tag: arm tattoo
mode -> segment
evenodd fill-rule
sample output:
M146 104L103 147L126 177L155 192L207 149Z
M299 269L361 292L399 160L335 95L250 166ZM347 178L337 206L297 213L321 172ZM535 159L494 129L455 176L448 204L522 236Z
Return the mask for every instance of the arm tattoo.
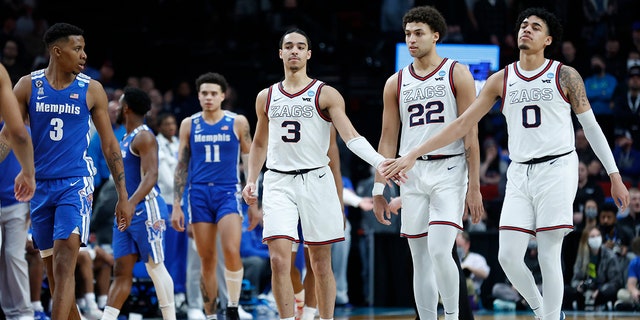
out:
M11 147L9 143L9 142L4 135L0 135L0 162L4 160L10 152L11 151Z
M190 159L190 147L184 147L182 155L178 158L180 159L176 167L174 178L174 203L180 203L182 199L188 175L188 166Z
M117 186L119 182L124 181L125 177L124 172L123 161L122 156L120 152L113 152L110 157L107 158L107 163L108 167L114 178L114 182L115 182Z
M251 144L252 136L251 138L250 131L248 123L245 127L244 125L242 136L243 134L243 140L248 143Z
M565 91L565 94L570 103L572 108L575 112L578 107L586 105L589 103L587 98L583 79L575 69L571 67L565 66L561 66L559 78L561 89Z

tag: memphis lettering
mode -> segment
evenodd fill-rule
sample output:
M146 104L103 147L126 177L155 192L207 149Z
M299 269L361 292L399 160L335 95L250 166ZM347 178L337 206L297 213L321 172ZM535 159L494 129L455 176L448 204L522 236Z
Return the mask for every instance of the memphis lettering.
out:
M41 102L36 102L36 112L54 113L61 114L73 114L80 115L80 106L76 106L75 104L52 104Z
M220 133L218 134L195 134L194 136L194 140L196 143L199 142L227 142L231 141L231 138L230 134L224 134Z

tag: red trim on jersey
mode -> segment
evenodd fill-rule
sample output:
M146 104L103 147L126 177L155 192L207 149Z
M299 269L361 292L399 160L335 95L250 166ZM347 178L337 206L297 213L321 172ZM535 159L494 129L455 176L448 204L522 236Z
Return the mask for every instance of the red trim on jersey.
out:
M559 81L560 75L560 68L564 65L561 63L559 63L556 71L556 75L555 80L557 88L562 98L568 103L570 103L569 99L567 98L562 89Z
M553 64L553 60L548 60L548 62L544 69L537 74L531 77L526 77L520 73L518 69L517 62L513 62L514 70L516 75L523 80L528 81L528 82L536 79L542 75L543 74L547 72L552 65Z
M340 237L342 238L338 238L330 240L318 242L305 241L303 242L307 245L323 245L330 244L342 241L346 240L345 239L344 237Z
M293 94L288 94L290 93L286 92L281 81L280 83L279 81L278 86L280 92L289 98L293 98L298 96L310 89L318 80L316 79L312 79L312 81L304 88L298 92Z
M299 243L300 241L301 240L297 240L292 237L284 235L276 235L264 238L263 238L262 242L265 243L266 243L271 240L282 239L284 239Z
M401 103L401 89L402 77L402 73L403 69L400 69L398 73L397 89L397 93L398 107L400 107Z
M428 232L426 232L421 234L415 235L410 235L403 233L400 234L400 237L402 237L410 239L421 238L427 236L428 236Z
M455 223L448 221L433 221L429 223L430 227L432 225L442 225L451 226L457 228L462 231L464 230L463 227Z
M424 77L421 77L415 73L415 71L413 67L413 63L410 64L408 69L411 75L415 78L422 81L426 80L430 77L434 75L436 72L440 70L440 69L445 63L448 59L449 58L444 58L438 67L435 69L430 73Z
M535 236L535 232L534 231L522 228L510 226L503 226L499 227L499 230L506 230L522 232Z
M500 107L500 111L501 113L505 104L506 95L507 87L507 82L509 65L507 65L503 70L503 87L502 98Z
M324 114L321 109L319 101L320 97L320 93L322 88L325 84L326 83L323 83L319 85L319 86L314 100L316 109L318 113L321 118L328 122L332 122L332 119Z
M457 61L453 61L450 67L449 72L449 80L451 89L453 93L454 97L456 97L456 91L453 78L453 73L454 67L457 63Z
M553 226L541 228L536 229L536 232L547 231L557 230L562 229L569 229L573 230L575 228L571 225L556 225L558 226Z
M268 93L265 106L265 114L269 115L268 114L268 110L270 106L270 103L272 95L272 91L273 85L271 86L269 86Z

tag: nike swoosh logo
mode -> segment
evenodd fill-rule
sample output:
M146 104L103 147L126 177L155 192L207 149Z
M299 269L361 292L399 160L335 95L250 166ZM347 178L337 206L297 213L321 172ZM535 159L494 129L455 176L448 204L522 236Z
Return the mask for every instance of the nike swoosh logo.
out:
M448 170L451 170L457 166L453 166L451 167L447 167Z
M510 87L516 84L515 82L513 83L509 83L509 87Z
M39 100L49 97L47 96L37 96L37 100Z
M280 98L274 98L273 100L274 102L279 100L283 97L278 97Z
M553 160L548 164L552 165L559 159L554 159L556 160Z
M402 85L403 87L413 84L411 83L403 83Z
M138 216L142 213L144 212L142 211L138 211L134 213L136 214L134 215Z
M327 173L324 173L320 175L319 178L323 178L326 174Z
M81 181L80 180L79 178L77 181L70 183L70 186L74 186Z

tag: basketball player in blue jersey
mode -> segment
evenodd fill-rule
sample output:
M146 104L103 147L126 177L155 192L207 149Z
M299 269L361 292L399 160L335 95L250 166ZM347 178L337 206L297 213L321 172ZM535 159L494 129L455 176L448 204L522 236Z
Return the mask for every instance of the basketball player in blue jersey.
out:
M432 152L465 135L491 108L498 99L502 99L501 111L505 115L509 136L508 147L512 161L508 169L506 192L499 225L499 261L508 278L540 319L555 320L564 318L561 308L563 293L563 279L561 261L561 249L564 236L573 229L573 201L576 193L578 180L578 159L576 155L571 110L575 113L591 146L608 173L612 183L611 194L621 212L629 205L629 194L622 181L606 139L595 118L586 96L583 79L574 68L545 58L545 49L561 40L562 27L554 15L541 8L528 8L517 18L519 60L490 76L477 98L463 114L439 133L408 152L394 162L384 164L385 176L405 181L418 156ZM539 251L539 259L543 280L543 297L536 287L533 277L523 261L529 238L536 235Z
M14 88L23 118L28 119L31 129L35 160L37 190L31 202L31 214L34 244L39 248L45 264L51 290L53 305L51 319L80 318L74 302L75 272L70 266L75 266L80 246L87 244L93 196L93 177L95 169L91 158L87 156L90 124L92 120L101 139L101 145L110 171L114 178L118 197L115 212L120 232L127 228L134 208L128 202L122 158L119 146L112 130L107 110L108 102L106 94L101 84L81 73L86 63L85 42L82 29L66 23L53 24L45 33L44 40L51 57L47 69L38 70L21 78Z
M138 261L144 261L146 269L154 285L163 319L176 320L174 301L173 281L164 264L163 236L166 229L164 217L168 215L166 202L161 195L157 184L158 172L158 144L154 133L144 123L144 116L150 110L151 102L146 92L136 88L126 88L120 99L117 122L125 126L126 134L120 144L124 165L127 193L130 194L129 203L136 208L130 226L124 232L120 232L115 224L113 230L114 278L109 290L108 299L102 318L104 320L116 320L124 303L130 294L132 284L134 264Z
M442 298L446 320L459 318L459 302L466 303L466 296L460 301L459 292L459 272L451 252L454 245L457 234L463 230L462 219L466 204L477 223L483 212L479 178L479 149L476 125L465 137L432 152L419 155L416 167L410 172L411 178L400 189L403 208L401 219L401 236L407 238L412 256L414 272L413 285L415 302L420 319L435 319L437 315L438 292ZM436 53L437 43L446 33L446 21L438 10L430 6L413 7L403 17L405 39L413 62L388 78L383 91L384 110L379 152L388 157L407 154L411 149L438 132L464 112L475 98L475 86L473 78L467 67L453 60L441 57ZM379 222L386 225L390 224L388 203L383 194L385 178L377 174L373 190L375 215ZM399 151L397 144L399 134L400 140Z
M14 179L14 187L15 199L22 202L29 201L32 197L36 188L33 149L33 145L20 114L17 100L12 90L12 84L8 73L4 66L0 63L0 117L4 120L6 124L0 131L0 161L4 160L12 149L22 169Z
M298 241L298 219L301 224L304 241L309 247L310 262L316 277L315 285L320 319L333 319L336 287L331 266L331 243L345 240L342 208L330 168L327 153L330 142L330 131L333 124L349 149L376 168L385 161L384 157L376 152L366 139L358 134L346 114L344 99L338 91L322 82L307 75L307 62L311 56L311 43L307 35L299 28L286 31L279 42L279 57L283 60L284 80L261 91L257 96L255 106L258 120L249 158L249 172L243 196L247 204L254 205L257 201L256 182L265 160L268 170L264 175L263 212L263 241L268 244L271 259L273 292L281 319L294 319L294 295L290 274L292 241Z
M15 152L10 152L0 164L0 208L0 275L0 305L7 319L34 318L34 312L30 298L29 276L28 271L29 267L25 258L25 240L28 234L30 208L28 203L18 201L15 197L14 180L21 170L20 165L15 156ZM0 117L0 128L4 127L5 124ZM8 91L12 96L14 92Z
M228 87L227 81L222 75L212 72L203 74L196 79L196 86L202 111L184 119L180 126L178 160L174 178L174 195L173 210L171 218L173 227L179 231L184 231L184 213L181 208L182 196L188 181L189 222L191 226L198 253L201 260L201 288L207 319L215 319L217 291L216 266L217 261L216 240L219 231L224 256L225 268L224 272L228 293L228 304L226 310L226 319L239 320L238 308L244 271L240 254L240 243L242 232L242 212L240 192L239 160L246 164L251 142L250 129L247 117L222 110L221 105ZM258 214L257 205L249 207L250 230L254 228L260 220Z

